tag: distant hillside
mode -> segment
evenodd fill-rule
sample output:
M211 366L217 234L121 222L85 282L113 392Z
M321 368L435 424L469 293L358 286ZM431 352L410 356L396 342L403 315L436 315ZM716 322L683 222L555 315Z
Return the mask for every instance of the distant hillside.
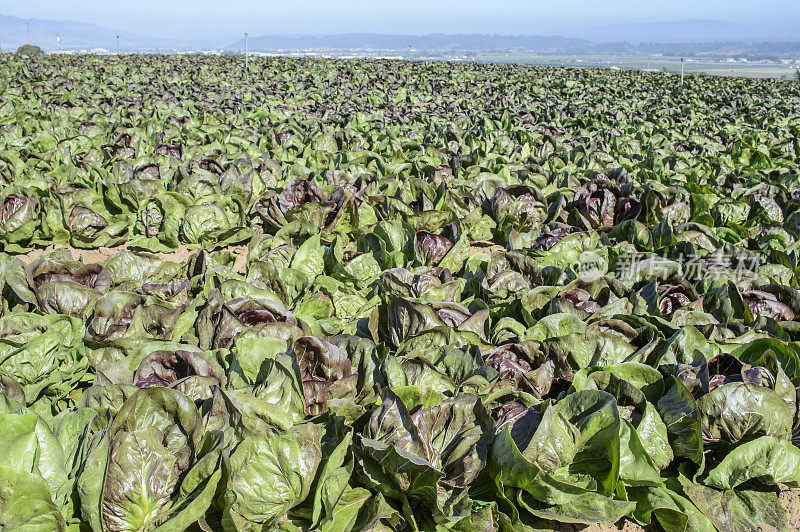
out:
M30 19L30 43L50 52L59 49L66 50L88 50L100 48L115 52L117 44L116 36L119 35L120 52L130 51L131 46L136 50L184 50L210 46L222 47L227 42L211 39L180 41L140 35L82 22L39 19ZM24 19L16 17L0 15L0 45L4 51L12 51L26 43L28 38ZM60 45L56 40L56 33L60 33Z
M739 58L743 57L749 60L778 59L788 58L795 59L800 59L800 40L793 42L725 42L703 43L661 43L645 42L635 43L625 42L596 44L591 46L591 53L611 55L660 55L676 57L701 58L712 59Z
M585 39L569 38L554 36L518 36L467 34L456 35L434 34L418 36L412 35L392 35L361 33L347 33L349 34L294 36L269 35L250 38L248 44L251 50L323 49L338 50L348 49L361 50L406 50L410 47L417 50L444 52L465 50L482 52L515 50L536 51L543 53L578 53L591 43ZM230 50L244 50L245 43L243 39L228 46Z
M434 53L461 52L485 52L581 55L590 54L613 55L658 55L691 57L711 59L744 58L751 60L792 58L800 60L800 38L793 42L744 42L740 41L668 43L650 41L634 42L622 40L598 43L583 39L554 36L510 36L473 34L459 35L432 34L423 36L370 34L340 34L338 35L292 36L271 35L252 37L248 40L249 51L284 51L307 50L354 51L359 52L393 50L403 53L412 50ZM243 52L245 44L243 39L229 45L226 50Z
M682 21L619 24L561 31L560 33L569 36L582 38L601 43L627 41L636 42L669 43L766 42L800 41L800 28L783 24L779 21L772 25L762 25L731 23L713 20L686 20Z
M397 51L403 53L411 50L435 53L486 52L570 55L593 54L665 55L686 57L767 59L800 58L800 29L784 28L777 22L774 28L714 21L691 20L690 21L619 25L567 30L567 36L545 35L527 35L445 34L411 35L356 33L329 35L253 35L248 42L251 51L303 50L358 51ZM188 51L225 49L232 52L244 51L244 39L232 43L213 37L190 40L169 39L140 35L82 22L30 19L30 43L47 51L104 49L116 51L118 34L120 51ZM13 51L28 41L24 19L0 15L0 45L3 51ZM56 33L60 33L60 47L56 40Z
M57 21L38 19L30 19L30 43L41 47L46 50L57 50L56 32L60 33L60 45L62 49L80 49L103 48L111 50L116 49L116 35L120 35L120 46L128 47L130 42L134 41L137 46L142 46L145 41L142 37L91 24L71 21ZM0 16L0 43L5 51L11 51L26 43L28 38L26 30L25 19L7 16Z

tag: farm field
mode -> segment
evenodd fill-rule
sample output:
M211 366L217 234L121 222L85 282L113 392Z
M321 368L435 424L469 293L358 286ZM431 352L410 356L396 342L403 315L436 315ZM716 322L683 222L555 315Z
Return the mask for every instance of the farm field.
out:
M234 56L4 56L0 56L0 521L2 530L193 531L531 531L546 530L708 532L800 528L800 291L800 82L688 75L681 88L677 75L559 67L427 62L251 58L249 71Z
M609 68L614 67L624 70L643 70L650 69L672 73L681 73L680 57L614 54L561 55L497 53L476 54L476 60L481 61L505 63L530 64L549 66L591 68ZM796 81L798 71L797 66L756 61L742 62L729 62L711 59L695 58L684 63L684 72L691 74L726 76L739 76L753 78L780 79ZM673 84L679 81L673 78Z

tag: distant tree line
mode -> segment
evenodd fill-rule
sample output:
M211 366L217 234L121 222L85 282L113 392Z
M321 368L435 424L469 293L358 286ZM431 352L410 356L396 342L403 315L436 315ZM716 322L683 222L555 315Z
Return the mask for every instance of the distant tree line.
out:
M18 48L16 53L20 55L36 55L43 54L44 52L41 47L33 45L27 44Z

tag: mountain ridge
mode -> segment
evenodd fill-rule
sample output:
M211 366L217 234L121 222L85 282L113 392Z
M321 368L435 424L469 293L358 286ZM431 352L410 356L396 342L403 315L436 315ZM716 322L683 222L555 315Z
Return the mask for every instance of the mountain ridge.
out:
M779 26L752 25L711 20L688 20L667 22L627 23L561 31L555 28L541 35L467 34L434 33L422 35L355 32L336 34L276 35L256 35L249 38L249 50L254 51L268 51L304 49L325 50L413 50L437 52L511 52L516 51L547 54L625 53L661 53L667 49L672 54L690 54L694 49L701 53L709 53L709 44L736 44L740 46L722 48L726 53L761 54L770 47L762 44L777 43L773 47L791 55L800 47L800 27L792 32ZM221 49L235 52L244 50L244 38L233 42L226 38L172 39L121 31L95 24L65 20L34 19L30 19L30 42L49 51L103 49L115 52L119 35L119 51L179 51ZM6 52L29 42L24 19L0 14L0 45ZM56 41L55 32L60 33L60 42Z
M345 34L296 36L288 35L269 35L250 37L248 43L251 50L321 49L340 50L344 49L405 50L409 49L430 51L449 52L466 50L471 51L491 51L519 49L528 51L535 50L542 52L566 52L579 50L591 44L589 40L552 35L508 35L486 34L449 34L437 33L421 35L365 33L343 33ZM228 50L243 50L245 42L241 39L229 45Z
M598 43L623 41L640 42L651 42L668 44L681 43L702 43L731 41L744 42L775 42L800 41L800 28L792 26L734 23L716 20L698 19L686 19L688 20L614 24L589 27L574 32L569 30L560 33L566 36L580 36Z

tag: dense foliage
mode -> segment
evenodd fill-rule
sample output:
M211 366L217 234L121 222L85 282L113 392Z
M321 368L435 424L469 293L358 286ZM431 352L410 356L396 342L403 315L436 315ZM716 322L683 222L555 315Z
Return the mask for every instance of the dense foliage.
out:
M5 57L0 60L0 403L0 529L57 530L531 530L563 523L613 523L624 516L671 531L786 530L787 523L775 486L799 484L800 286L800 85L788 82L690 77L680 90L673 75L463 64L272 59L254 59L247 77L237 57ZM121 246L120 252L95 265L75 260L68 249ZM229 245L247 245L246 269L237 269ZM184 262L163 254L188 245L192 253ZM54 243L59 246L33 259L19 255Z
M45 54L42 48L38 46L27 44L21 46L17 49L16 53L20 55L32 55Z

